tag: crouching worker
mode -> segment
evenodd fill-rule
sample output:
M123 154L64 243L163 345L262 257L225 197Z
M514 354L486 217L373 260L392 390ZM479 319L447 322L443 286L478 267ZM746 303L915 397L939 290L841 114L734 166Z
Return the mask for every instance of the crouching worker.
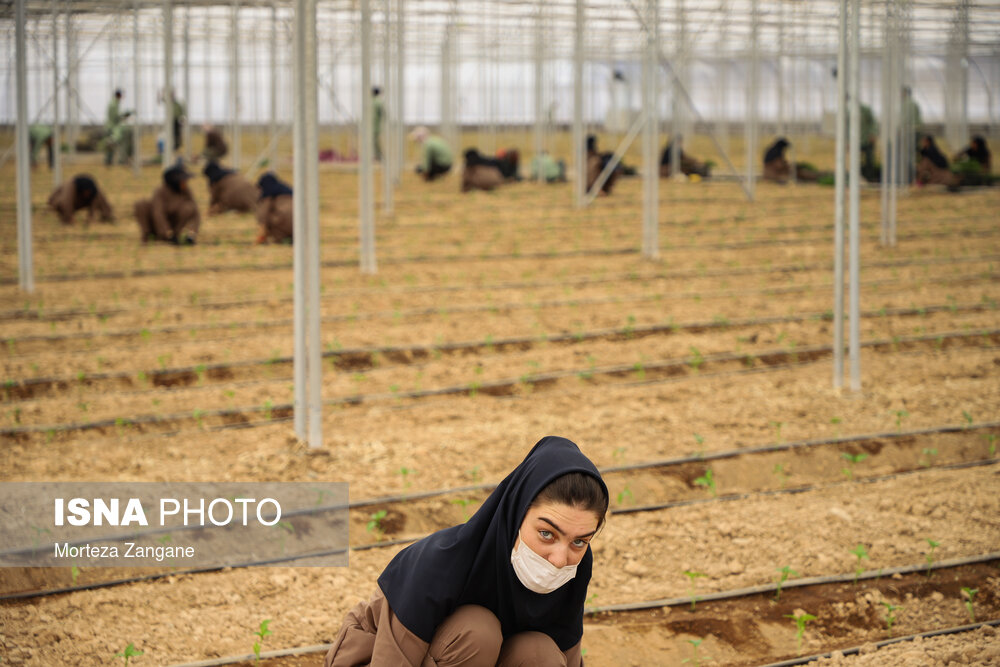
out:
M685 176L696 175L702 178L708 178L710 174L711 164L701 162L685 153L683 149L683 145L681 141L680 158L680 167L681 171ZM660 178L670 178L672 170L672 152L674 149L674 142L672 139L665 147L661 154L660 169Z
M209 181L210 201L209 216L232 210L243 212L250 212L255 208L259 195L258 188L241 175L233 170L223 168L212 160L205 166L203 173Z
M586 188L589 193L601 174L613 157L613 153L609 152L600 153L597 147L597 137L589 134L586 139L586 165L587 171ZM621 168L620 163L610 173L601 188L601 195L610 195Z
M72 224L75 212L82 209L87 209L88 215L85 222L89 225L96 215L101 221L110 223L114 221L113 209L97 185L92 176L85 174L79 174L72 179L58 186L51 194L48 200L48 206L54 210L63 224Z
M375 593L348 613L324 663L325 667L356 665L422 665L480 667L519 665L580 667L584 604L594 561L589 543L604 523L609 493L594 464L569 440L551 436L541 439L466 523L438 531L399 552L380 575Z
M497 160L486 157L473 148L469 148L464 154L465 162L462 179L461 191L466 192L473 189L478 189L486 191L490 191L503 184L504 177Z
M783 184L791 178L792 166L785 156L785 152L791 144L785 137L779 137L766 149L763 159L763 179ZM796 162L795 167L795 177L798 182L815 182L823 178L831 178L832 174L819 171L811 164L804 162Z
M561 159L556 161L547 151L543 151L533 158L531 164L531 176L532 180L544 179L545 183L557 183L566 182L566 175L565 162Z
M272 172L267 172L261 176L258 182L260 197L257 203L256 215L259 226L259 232L255 243L260 244L272 241L279 243L287 241L291 242L293 237L293 191L291 187L282 181Z
M412 131L410 136L422 149L422 163L416 167L416 172L422 175L425 181L433 181L438 177L448 173L452 166L453 158L451 149L442 137L430 134L428 128L421 126Z
M918 185L936 184L950 186L958 186L959 178L950 170L948 159L943 155L930 135L923 135L920 139L918 150L920 158L916 166L916 181Z
M178 164L163 172L163 184L156 189L150 199L144 199L136 202L134 211L140 230L142 243L153 240L192 245L196 242L201 220L197 204L193 197L189 187L190 173L186 171L183 165Z

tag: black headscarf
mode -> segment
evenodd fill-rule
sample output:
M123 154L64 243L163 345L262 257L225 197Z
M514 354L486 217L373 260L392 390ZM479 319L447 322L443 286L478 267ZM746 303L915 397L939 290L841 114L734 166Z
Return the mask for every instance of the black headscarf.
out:
M179 163L164 171L163 176L164 183L170 190L176 193L182 193L181 187L184 181L190 178L191 174L187 172L183 165Z
M86 174L81 174L74 177L73 181L78 199L85 204L89 204L93 200L97 193L97 186L93 178Z
M210 161L204 168L203 173L209 180L210 185L213 185L226 176L235 172L233 170L223 168L214 161Z
M926 146L921 145L919 152L920 155L930 160L932 164L941 169L948 169L948 160L939 150L933 138L929 135L925 135Z
M786 149L790 144L784 137L780 137L766 150L763 161L765 164L777 159L783 158Z
M259 178L258 183L261 192L260 199L274 197L285 195L293 195L293 189L288 185L282 181L272 172L266 172Z
M985 139L980 135L976 135L972 139L970 146L966 149L965 153L971 159L977 162L985 168L989 169L991 161L991 154L987 146Z
M377 581L396 615L409 630L428 643L438 627L460 605L477 604L489 609L500 621L504 638L525 631L538 631L550 636L563 651L570 649L582 639L584 602L592 570L592 553L589 547L578 565L575 578L549 594L537 594L523 587L510 562L511 552L525 514L538 493L559 476L575 472L587 474L598 480L607 495L607 490L595 466L572 441L549 435L537 443L522 462L500 483L474 515L464 524L441 530L413 544L396 555Z

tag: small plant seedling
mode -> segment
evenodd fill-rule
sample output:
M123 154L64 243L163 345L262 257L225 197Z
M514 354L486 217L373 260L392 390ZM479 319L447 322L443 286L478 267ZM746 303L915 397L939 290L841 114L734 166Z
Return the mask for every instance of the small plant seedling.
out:
M841 453L841 458L845 459L848 463L847 467L842 469L842 473L849 479L853 479L853 471L856 464L868 458L868 454L865 453L853 454L846 452Z
M781 432L784 422L776 421L771 421L770 424L775 430L775 440L777 444L781 444L783 441L782 437Z
M404 466L399 469L398 473L401 477L403 482L404 489L410 487L411 483L409 480L409 475L413 474L417 471Z
M707 577L708 575L701 572L690 570L686 570L682 573L689 579L689 591L691 598L691 609L695 611L697 598L695 594L695 580L698 578Z
M992 433L984 434L982 437L987 440L988 446L988 453L991 458L996 455L996 445L997 435Z
M965 422L965 428L971 428L974 423L973 415L967 410L963 410L962 415Z
M930 547L930 551L925 555L925 560L928 564L926 572L926 576L930 577L932 572L932 568L935 561L934 552L937 547L940 546L940 543L929 538L926 539Z
M781 568L777 568L777 570L780 574L780 578L776 582L776 587L775 602L780 600L781 591L783 583L791 576L799 576L790 566L786 565Z
M81 571L80 568L73 564L70 569L72 585L75 586L78 578Z
M851 550L851 553L855 555L857 560L855 571L854 584L857 585L858 577L864 572L864 568L861 565L861 560L870 558L864 545L859 543L855 548Z
M708 656L699 656L699 647L703 640L704 639L692 639L687 641L693 646L693 657L682 659L682 663L692 663L695 667L699 667L701 664L701 658L708 658Z
M466 474L470 479L473 483L478 483L482 478L482 474L481 470L479 466L476 466L466 471Z
M938 454L938 449L934 448L923 448L922 452L922 456L919 462L921 466L925 468L929 467L933 464L933 460Z
M367 531L373 533L378 541L381 541L384 536L384 530L382 525L382 521L387 514L387 511L383 509L372 513L370 516L366 526Z
M779 480L780 488L784 488L789 475L783 464L779 463L773 467L773 473L777 476Z
M463 521L467 521L470 517L467 508L473 501L469 499L463 498L457 499L452 499L451 502L461 507L463 512Z
M268 627L271 619L266 619L260 622L259 629L253 634L258 638L253 645L253 652L255 656L255 662L259 664L264 638L267 636L272 634Z
M901 432L902 428L902 423L903 419L909 416L909 412L903 409L899 410L890 411L895 417L896 428L897 432Z
M816 616L803 611L802 613L784 615L784 616L793 620L797 627L796 638L798 655L802 655L802 641L804 634L806 623L816 619Z
M717 497L717 490L716 483L714 479L714 475L711 469L707 468L703 476L697 478L693 481L696 485L703 486L709 489L713 497Z
M688 361L688 364L696 374L705 361L701 352L696 347L690 346L691 357Z
M881 604L885 606L887 610L885 619L888 636L891 636L892 632L892 626L896 619L895 612L903 608L901 606L892 604L885 601L881 601Z
M130 642L123 651L115 654L115 657L119 657L123 659L124 666L127 667L131 658L143 655L145 653L135 648L134 643Z
M973 598L979 590L967 587L963 587L961 591L964 598L964 605L967 611L971 623L975 623L975 617L973 605Z
M620 446L615 449L613 453L613 459L616 461L624 460L626 451L626 447Z
M627 500L631 501L635 498L629 486L627 484L622 491L617 494L617 500L619 505L622 505Z

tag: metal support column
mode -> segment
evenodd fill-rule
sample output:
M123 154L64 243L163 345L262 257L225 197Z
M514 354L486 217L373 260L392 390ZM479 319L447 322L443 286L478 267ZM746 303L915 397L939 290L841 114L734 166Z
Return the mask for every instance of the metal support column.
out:
M658 158L659 136L659 89L658 85L659 73L658 63L659 51L659 23L658 0L647 0L646 41L642 72L642 96L644 121L642 150L643 156L643 240L642 256L647 259L657 259L659 255L658 227L659 219L659 162ZM674 154L680 155L679 142L675 141Z
M373 145L372 136L373 130L371 84L371 34L372 22L370 0L361 0L361 89L362 112L358 138L359 150L359 209L360 241L360 269L362 273L373 274L377 272L375 247L375 227L374 212Z
M164 0L163 9L164 82L163 98L164 108L162 165L165 170L173 163L173 119L174 115L173 100L173 19L172 0Z
M240 92L240 61L239 0L233 0L231 16L231 52L230 75L230 102L232 149L232 159L234 168L239 171L241 167L241 143ZM316 149L314 143L310 150Z
M385 214L392 214L394 206L392 169L390 165L392 161L391 156L394 150L390 143L391 132L389 128L394 119L390 102L391 94L389 86L392 78L393 42L391 34L392 16L390 0L383 0L383 33L382 64L382 81L381 92L383 109L382 124L382 135L377 139L383 148L383 154L381 158L382 194L382 209ZM368 140L372 144L374 130ZM371 95L370 90L367 95Z
M574 50L574 86L573 125L572 137L574 161L574 199L576 207L583 207L585 203L587 170L584 132L583 125L583 78L585 9L584 0L576 0L575 17Z
M395 160L393 166L393 175L394 183L399 185L405 160L405 136L406 132L405 103L405 65L406 61L405 38L406 23L405 18L405 0L396 0L397 4L396 17L396 63L392 85L393 97L395 101L394 107L394 121L392 125L394 132L392 140L395 145Z
M133 175L139 175L141 166L141 151L140 147L141 131L139 120L139 109L138 104L139 98L140 66L139 18L139 7L138 0L133 0L133 73L133 98L135 102L132 117L132 142L133 150L132 161Z
M278 58L277 54L278 46L278 25L276 0L271 5L270 44L270 112L268 160L269 169L275 169L277 145L277 125L278 91Z
M681 146L685 129L684 118L685 109L680 90L686 90L688 86L686 42L686 29L684 0L677 0L675 8L676 32L676 38L675 59L677 63L676 75L673 81L673 86L671 120L671 140L673 144L670 160L671 175L672 179L684 179L681 169ZM647 31L652 29L647 19Z
M193 154L191 144L191 122L190 118L191 104L190 65L190 16L191 8L189 5L185 10L183 37L184 47L184 83L183 104L186 111L182 133L183 153L185 156L186 160L190 160Z
M849 202L849 343L850 388L854 391L861 391L860 367L860 252L859 248L860 242L860 104L859 100L860 88L859 82L860 76L860 0L851 0L851 16L849 76L848 80L850 105Z
M953 152L968 143L968 57L969 33L969 0L959 0L956 6L953 27L949 35L946 59L945 84L945 139Z
M53 105L52 146L53 157L52 174L54 186L58 187L62 180L61 122L60 111L60 79L58 37L59 22L58 17L58 0L52 0L52 52L53 74Z
M541 164L541 156L544 150L545 114L543 101L544 87L544 44L546 37L544 19L545 3L539 3L535 19L534 52L534 161L538 165L537 174L538 183L543 183L545 178Z
M747 113L745 122L746 160L745 189L749 199L753 200L755 192L755 179L757 148L758 92L759 64L758 51L759 15L758 0L752 0L751 7L751 15L750 56L748 64L749 72L746 93Z
M316 0L296 0L295 6L294 127L295 184L293 197L294 251L294 313L295 319L294 342L295 346L294 367L294 421L296 434L312 448L322 447L322 352L320 338L320 246L318 196L318 156L316 151L318 98L317 94Z
M22 290L29 293L34 291L31 205L30 163L27 91L26 10L25 6L26 0L16 0L15 13L16 83L17 107L16 130L17 231L19 271L19 285Z
M845 185L844 180L846 139L845 126L847 119L845 106L847 81L846 70L847 44L847 0L840 0L840 12L838 25L837 100L834 188L835 217L834 222L834 276L833 339L833 387L839 390L843 385L844 363L844 203Z
M442 126L441 130L443 138L451 145L453 150L457 150L457 134L454 96L453 67L452 63L455 38L454 25L449 18L449 22L445 29L445 33L441 49L441 85L440 98Z

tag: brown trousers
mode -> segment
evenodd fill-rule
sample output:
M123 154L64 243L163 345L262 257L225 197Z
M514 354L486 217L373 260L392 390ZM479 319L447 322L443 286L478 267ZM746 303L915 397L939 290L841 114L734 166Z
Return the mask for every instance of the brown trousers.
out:
M468 604L455 610L439 627L429 644L412 633L396 618L382 592L378 588L369 601L360 603L348 613L337 637L325 658L324 667L492 667L583 667L580 644L563 653L548 635L537 632L523 632L504 640L499 620L487 608Z
M280 195L276 197L268 197L260 199L257 204L256 214L259 227L257 243L264 243L270 240L279 243L287 239L293 239L293 195Z

